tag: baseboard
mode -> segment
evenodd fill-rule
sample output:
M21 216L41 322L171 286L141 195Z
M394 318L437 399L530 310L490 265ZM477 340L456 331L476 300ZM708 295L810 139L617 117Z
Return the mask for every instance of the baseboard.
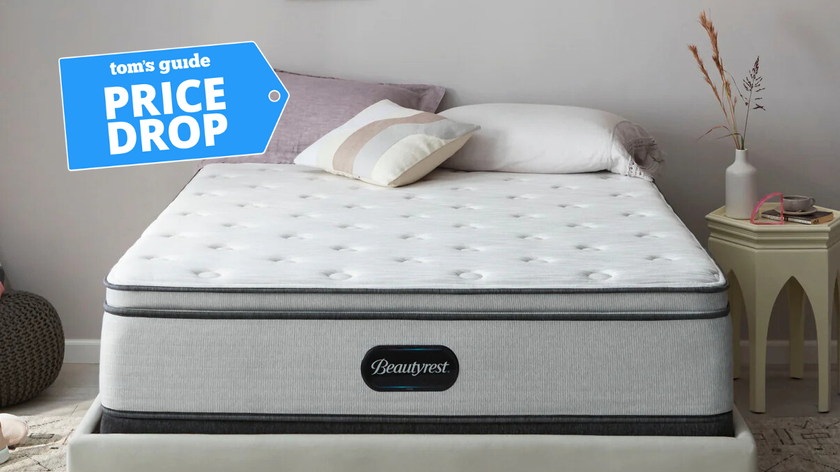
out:
M100 339L66 339L64 363L99 363ZM789 344L788 340L769 340L767 344L767 364L788 364L789 354L788 355ZM817 345L815 340L806 340L804 346L804 359L806 364L817 364ZM740 344L742 366L749 366L749 342L743 339ZM837 341L832 341L831 352L835 354L837 347ZM832 363L836 363L838 357L832 353L831 358Z
M100 339L66 339L65 344L65 350L64 363L85 363L98 364L100 353Z
M766 364L774 364L789 365L789 341L785 340L769 340L767 343ZM805 364L817 364L817 342L814 340L806 340L804 343L804 360ZM749 341L743 339L740 343L740 364L745 367L749 366ZM832 341L830 349L831 354L830 358L833 365L837 362L837 341Z

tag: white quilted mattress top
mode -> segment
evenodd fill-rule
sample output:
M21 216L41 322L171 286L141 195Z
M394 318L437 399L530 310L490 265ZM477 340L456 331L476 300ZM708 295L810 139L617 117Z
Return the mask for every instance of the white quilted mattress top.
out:
M214 289L441 289L551 289L598 290L661 288L704 289L725 285L724 275L669 207L653 183L608 173L564 175L524 174L438 170L416 184L400 188L382 188L301 166L262 164L215 164L204 167L116 264L106 279L111 288L166 287Z

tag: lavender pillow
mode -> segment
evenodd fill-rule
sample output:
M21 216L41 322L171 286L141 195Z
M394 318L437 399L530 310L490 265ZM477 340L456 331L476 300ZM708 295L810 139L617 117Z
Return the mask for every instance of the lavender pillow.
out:
M264 163L291 163L297 155L329 132L343 124L371 105L386 99L403 107L433 113L437 110L446 89L440 86L412 84L383 84L306 75L274 70L289 92L290 98L274 132L265 154L206 160L201 164L230 162L234 163L251 162Z

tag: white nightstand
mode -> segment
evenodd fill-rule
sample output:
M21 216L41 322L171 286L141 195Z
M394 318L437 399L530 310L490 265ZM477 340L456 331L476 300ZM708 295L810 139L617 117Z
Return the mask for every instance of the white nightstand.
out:
M748 322L750 346L750 409L754 412L765 412L765 370L767 335L771 311L781 289L787 286L790 303L790 376L799 379L803 374L803 351L804 339L803 294L807 296L814 311L817 334L819 383L818 408L820 412L828 412L831 406L830 387L830 352L832 317L832 305L840 305L840 212L834 211L835 219L829 223L817 225L805 225L794 223L769 226L751 224L749 220L735 220L724 216L724 207L705 216L711 232L707 248L727 275L730 284L729 295L733 327L734 375L739 377L739 362L740 318L745 310ZM779 206L767 203L761 211Z

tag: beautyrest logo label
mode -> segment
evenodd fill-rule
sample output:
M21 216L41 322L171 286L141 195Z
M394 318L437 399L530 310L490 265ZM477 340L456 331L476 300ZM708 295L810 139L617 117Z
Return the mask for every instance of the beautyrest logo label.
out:
M449 366L449 362L430 364L426 363L422 364L415 362L409 364L403 363L391 363L387 360L383 358L377 360L371 365L372 375L399 374L408 374L415 377L422 374L444 374L448 373L447 367Z
M452 387L457 380L460 370L459 361L453 350L441 345L380 345L369 349L362 360L361 367L361 376L367 386L378 392L444 391Z
M73 170L257 154L264 153L290 95L254 42L228 44L59 59L68 161L68 169Z

